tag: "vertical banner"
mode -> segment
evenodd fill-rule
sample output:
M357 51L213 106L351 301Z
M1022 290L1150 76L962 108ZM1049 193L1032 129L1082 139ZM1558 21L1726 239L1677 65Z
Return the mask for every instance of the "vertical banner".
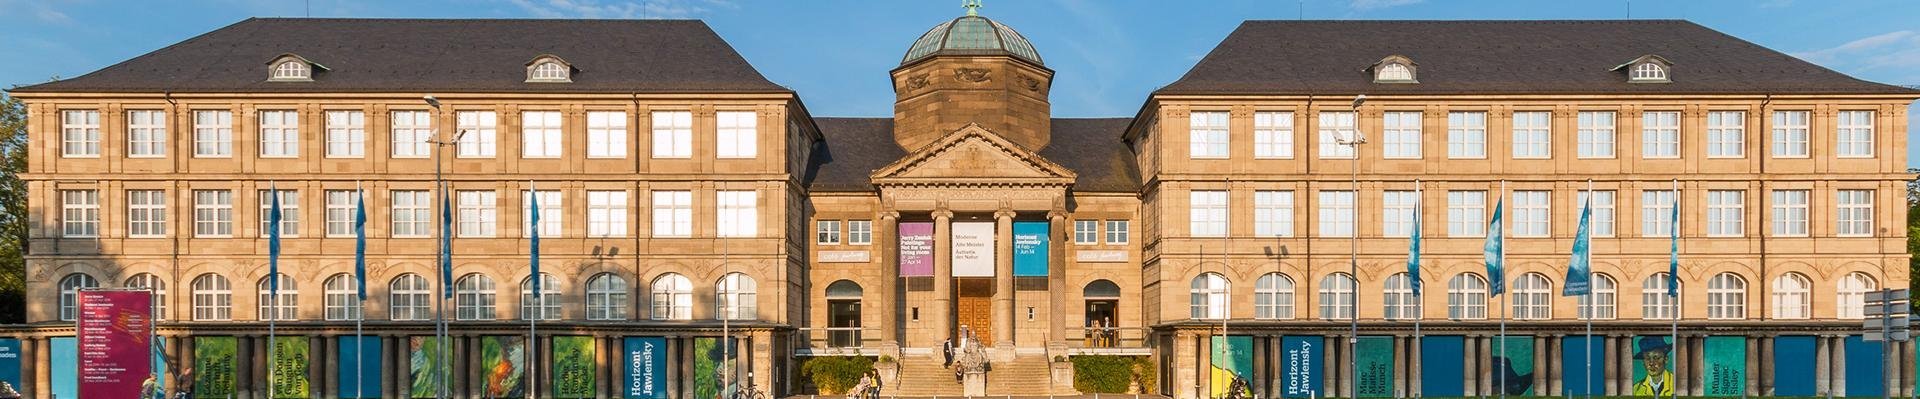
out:
M360 337L344 336L339 338L337 373L339 379L336 390L340 398L378 398L381 394L381 386L380 374L384 365L381 359L382 342L379 336L366 336Z
M1638 336L1633 339L1632 351L1634 363L1629 365L1632 370L1633 391L1631 396L1672 396L1674 388L1673 361L1671 356L1672 348L1671 336Z
M194 337L193 363L195 381L193 391L195 399L225 399L233 397L236 393L236 374L237 340L231 336Z
M1371 397L1395 398L1394 369L1394 337L1376 336L1363 336L1357 340L1354 359L1358 372L1355 381L1355 396L1364 398Z
M78 398L78 377L79 359L77 343L75 337L53 337L51 341L50 372L51 393L62 398Z
M1426 336L1421 338L1421 397L1459 397L1464 396L1465 363L1464 340L1463 336Z
M1845 397L1880 397L1884 387L1882 375L1883 366L1882 362L1881 341L1864 341L1861 335L1852 335L1845 338Z
M1251 398L1250 388L1253 382L1253 341L1251 336L1212 336L1210 346L1209 377L1210 397L1217 398L1229 396L1235 384L1235 380L1239 381L1242 393Z
M1561 345L1562 351L1559 365L1562 367L1563 389L1567 396L1605 395L1606 382L1604 374L1608 360L1607 353L1604 348L1606 336L1596 336L1591 339L1585 336L1569 336L1564 337ZM1592 367L1589 367L1589 352L1591 356Z
M442 348L439 337L429 336L411 336L408 343L410 356L409 365L410 385L408 390L411 398L429 398L436 397L440 390L441 374L442 366L439 361Z
M526 337L516 336L483 336L480 354L480 377L482 384L482 396L489 398L525 398L526 392L524 374L526 370Z
M899 237L898 252L901 276L933 276L933 236L934 224L930 222L898 222Z
M1783 336L1774 337L1772 366L1775 395L1783 397L1810 397L1816 395L1815 380L1817 357L1816 336Z
M665 337L628 337L624 339L625 360L624 397L628 399L666 399L666 393L668 364L666 358L667 349Z
M952 222L950 246L953 277L994 277L996 259L995 246L995 222Z
M552 359L551 374L552 397L559 399L590 399L595 397L595 342L592 336L557 336L552 338Z
M1511 396L1532 396L1534 389L1534 344L1532 336L1509 336L1503 342L1495 341L1497 345L1489 355L1491 362L1493 375L1489 377L1496 392L1503 392Z
M694 359L692 399L714 399L732 397L733 385L723 386L721 385L738 379L730 378L726 381L722 381L720 370L737 370L729 356L738 357L737 342L728 338L728 347L724 348L720 345L720 339L716 337L699 337L694 339L693 355Z
M1705 369L1704 386L1704 396L1728 396L1739 397L1746 396L1746 338L1739 336L1709 336L1704 343L1704 365Z
M1049 267L1048 263L1050 246L1049 223L1044 221L1016 221L1013 225L1013 267L1015 276L1047 276L1049 272Z
M274 399L302 399L310 397L310 381L308 377L308 369L313 360L310 354L308 338L299 336L284 336L274 338L274 357L269 366L273 368L271 384L274 388Z
M0 338L0 383L4 383L16 393L23 388L21 376L21 345L19 339L7 338Z
M78 390L90 397L138 397L142 383L151 376L151 291L81 291L77 293L78 305L78 317L75 325L79 345L88 349L78 354Z
M1321 396L1322 379L1320 380L1323 338L1318 336L1284 336L1282 340L1282 398L1317 398Z

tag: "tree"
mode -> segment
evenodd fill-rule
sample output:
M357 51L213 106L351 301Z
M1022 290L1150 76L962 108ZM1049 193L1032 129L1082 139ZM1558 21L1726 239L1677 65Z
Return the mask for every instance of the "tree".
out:
M1920 292L1920 279L1914 278L1920 275L1920 180L1911 180L1907 182L1906 204L1908 208L1906 229L1908 237L1907 244L1907 250L1910 256L1909 273L1909 292ZM1920 173L1920 168L1908 168L1907 173Z
M0 323L24 323L25 270L28 238L27 187L18 174L25 173L27 164L27 115L25 105L18 99L0 92Z

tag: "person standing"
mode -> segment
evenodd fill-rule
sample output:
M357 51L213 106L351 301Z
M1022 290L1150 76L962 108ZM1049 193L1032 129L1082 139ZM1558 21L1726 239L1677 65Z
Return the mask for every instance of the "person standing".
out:
M943 368L950 368L954 359L954 348L953 339L950 337L942 341L942 353L944 357Z

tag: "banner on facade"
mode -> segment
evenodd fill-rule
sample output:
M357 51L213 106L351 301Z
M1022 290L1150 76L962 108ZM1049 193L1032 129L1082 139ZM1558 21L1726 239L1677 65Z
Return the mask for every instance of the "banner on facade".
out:
M1282 376L1282 398L1317 398L1321 396L1322 381L1320 377L1322 366L1322 337L1314 336L1284 336L1282 340Z
M270 364L273 370L272 381L274 399L300 399L309 398L310 381L308 377L308 369L313 360L310 354L308 338L300 336L283 336L274 338L273 359Z
M1774 394L1783 397L1811 397L1817 394L1815 380L1817 359L1816 354L1817 349L1815 336L1783 336L1774 337L1772 365L1774 388Z
M439 337L429 336L413 336L409 338L410 368L409 373L410 377L409 392L411 398L436 398L440 391L444 367L442 363L441 354L443 350L452 350L443 346ZM449 357L446 361L450 362L454 360Z
M53 337L50 341L50 369L49 373L51 393L60 397L78 397L78 359L77 342L74 337Z
M1465 367L1464 338L1460 336L1426 336L1421 338L1421 397L1461 397L1465 395L1464 387Z
M666 393L668 364L666 358L666 339L662 337L626 337L624 341L625 356L624 397L630 399L666 399Z
M735 359L742 355L738 351L737 340L729 338L727 346L723 347L718 337L699 337L694 339L693 355L694 357L693 398L731 398L739 375L722 380L720 370L738 370Z
M952 222L951 227L951 264L954 277L994 277L996 259L995 246L995 222Z
M1492 353L1488 354L1492 365L1490 380L1495 390L1513 396L1531 396L1534 391L1534 344L1532 336L1507 336L1503 342L1496 339Z
M1881 341L1864 341L1861 335L1852 335L1845 338L1845 397L1880 397L1884 388L1882 374L1883 366L1882 362Z
M1739 336L1709 336L1704 343L1704 365L1705 369L1704 392L1706 396L1727 396L1740 397L1746 395L1746 338Z
M1590 393L1595 396L1605 395L1606 382L1604 374L1608 360L1605 348L1606 336L1595 336L1590 339L1586 336L1565 336L1562 342L1562 351L1559 366L1562 367L1563 389L1568 396L1584 396Z
M1632 396L1672 396L1674 388L1672 348L1671 336L1638 336L1633 339L1632 358L1634 362L1631 364L1633 385Z
M526 372L526 337L515 335L511 336L482 336L480 356L480 375L482 383L482 394L489 398L522 398L527 395L524 376Z
M1049 224L1044 221L1018 221L1013 223L1013 268L1015 276L1047 276L1049 272L1050 245Z
M898 226L899 234L899 246L898 250L900 269L900 275L904 277L921 276L932 276L934 263L933 255L934 243L933 231L935 225L930 222L900 222Z
M195 382L192 396L197 399L225 399L233 397L236 393L236 379L237 339L230 336L204 336L194 338L193 363Z
M552 338L552 371L551 375L552 397L559 399L589 399L595 397L595 342L592 336L557 336Z
M128 291L82 290L77 293L78 311L75 326L79 345L88 349L78 354L78 390L90 397L139 397L142 383L151 376L151 291Z
M383 363L380 356L382 343L381 338L376 336L344 336L340 338L337 352L338 398L381 398L381 387L380 373L383 368Z
M1355 360L1358 369L1355 390L1355 395L1362 398L1373 397L1391 398L1396 396L1394 380L1395 370L1393 337L1376 336L1372 337L1360 337L1356 343Z
M7 338L0 338L0 383L4 383L13 390L17 392L23 388L21 377L21 347L19 339Z
M1251 387L1253 383L1253 345L1251 336L1212 336L1210 342L1209 381L1210 397L1219 398L1228 397L1237 384L1244 394L1251 398Z

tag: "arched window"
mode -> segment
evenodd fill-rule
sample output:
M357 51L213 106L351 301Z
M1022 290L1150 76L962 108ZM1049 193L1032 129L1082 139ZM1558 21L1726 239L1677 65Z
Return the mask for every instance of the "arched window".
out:
M1389 320L1410 320L1422 317L1420 304L1413 293L1411 275L1405 272L1401 272L1390 276L1386 279L1383 286L1385 318Z
M1118 299L1121 294L1120 289L1116 284L1108 280L1102 279L1089 282L1083 289L1083 297L1086 299Z
M862 299L863 293L862 287L858 284L849 280L838 280L828 286L825 292L826 298L831 300L840 299L846 299L855 300Z
M1592 273L1590 278L1591 288L1591 305L1589 296L1578 296L1579 310L1579 317L1583 320L1591 319L1600 320L1611 320L1617 317L1616 307L1617 303L1618 285L1617 281L1607 274L1601 273Z
M166 320L167 286L165 281L155 274L149 273L141 273L128 278L123 285L127 288L146 289L151 293L153 304L153 317L157 320Z
M1672 320L1680 316L1677 297L1668 295L1669 274L1665 272L1655 272L1643 281L1641 293L1642 301L1642 318L1646 320ZM1684 294L1684 284L1679 284L1675 289L1676 294Z
M230 283L224 276L209 273L200 275L193 280L191 290L193 298L193 321L226 321L231 320L232 290Z
M1772 298L1773 318L1778 319L1810 319L1812 281L1802 273L1788 272L1777 277L1773 283L1772 292Z
M1345 320L1354 318L1356 282L1352 276L1344 273L1334 273L1324 276L1319 283L1320 318L1330 320Z
M1745 318L1746 281L1738 275L1728 272L1723 272L1714 276L1708 283L1708 313L1709 319L1718 320L1736 320Z
M358 282L353 276L345 273L340 273L329 277L324 283L323 289L325 313L325 319L330 321L353 320L359 320L362 316L362 310L358 295Z
M1837 293L1838 317L1842 319L1864 319L1864 306L1866 293L1878 289L1877 281L1870 275L1860 272L1851 272L1846 275L1838 282Z
M1458 274L1451 278L1448 283L1448 318L1455 320L1484 320L1487 316L1488 282L1476 273L1467 272Z
M626 320L628 316L628 293L629 287L624 278L612 273L601 273L589 279L586 292L588 316L588 320Z
M560 319L562 306L561 285L558 279L547 273L541 273L539 277L541 290L539 297L535 297L532 288L532 278L524 279L519 283L521 300L520 315L520 320L531 320L535 319L551 321Z
M1190 319L1224 319L1230 316L1228 295L1230 288L1230 283L1224 276L1217 273L1208 272L1195 277L1190 283Z
M1631 80L1640 81L1663 81L1669 79L1665 67L1654 62L1644 62L1634 66L1631 71Z
M827 313L829 346L839 348L857 347L861 345L862 322L861 317L861 305L863 290L858 284L848 280L839 280L830 284L825 291L828 306Z
M729 320L752 320L757 318L757 301L756 297L757 287L755 280L745 274L736 272L725 275L716 285L716 306L718 318Z
M1255 293L1256 319L1294 319L1295 282L1285 274L1276 272L1263 275L1257 280Z
M1388 63L1379 67L1376 80L1385 82L1398 81L1410 81L1414 80L1411 68L1403 64L1397 63Z
M394 278L390 284L389 294L390 298L389 319L397 321L409 321L428 320L431 316L430 310L431 290L426 278L412 273L407 273Z
M1522 275L1514 281L1512 296L1514 319L1521 320L1544 320L1551 319L1552 315L1551 302L1553 297L1552 284L1545 275L1538 273L1527 273Z
M311 68L305 61L290 58L274 65L270 78L270 80L282 81L289 80L311 80Z
M677 273L667 273L655 279L651 286L652 309L651 316L654 320L691 320L692 287L689 279Z
M98 283L92 276L82 273L72 273L62 279L59 285L60 289L59 316L62 321L71 321L76 319L78 310L77 297L78 290L96 288Z
M457 280L455 286L456 320L496 320L496 297L497 293L495 283L490 277L476 273L464 275Z
M271 276L261 278L257 284L258 304L258 320L276 320L280 321L297 320L298 299L297 290L294 280L283 274L279 274L279 292L278 301L274 302L270 291Z
M530 72L529 81L566 81L570 79L569 74L568 67L558 62L549 60L541 62L535 65Z

